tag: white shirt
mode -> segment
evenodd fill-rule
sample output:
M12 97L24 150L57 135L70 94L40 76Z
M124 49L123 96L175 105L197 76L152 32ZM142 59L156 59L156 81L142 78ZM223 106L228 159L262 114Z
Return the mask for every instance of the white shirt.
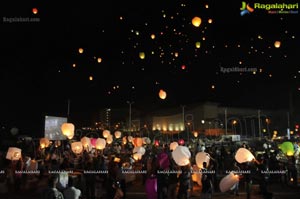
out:
M72 187L68 187L68 188L64 190L63 195L64 193L64 199L79 199L79 198L81 194L81 190L78 189L73 186Z

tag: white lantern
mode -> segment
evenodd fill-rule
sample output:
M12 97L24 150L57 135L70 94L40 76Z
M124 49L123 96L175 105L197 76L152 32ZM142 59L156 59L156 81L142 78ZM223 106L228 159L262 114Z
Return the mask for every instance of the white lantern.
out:
M71 147L72 151L76 154L80 154L83 150L83 146L81 142L73 142L72 144L71 142Z
M43 149L48 147L50 143L50 140L47 138L41 138L40 141L40 147Z
M132 142L133 141L133 137L132 136L128 136L128 138L127 138L129 142Z
M127 137L126 136L122 138L122 142L124 145L127 144Z
M230 173L221 179L219 186L221 192L225 192L231 189L239 180L239 179L238 175L233 174L233 172L230 172Z
M143 144L151 144L151 139L147 137L143 137Z
M239 163L243 163L252 161L252 160L256 158L253 155L248 149L244 148L239 148L237 152L236 151L235 160Z
M113 141L113 135L110 134L110 136L109 134L106 140L107 144L111 144Z
M86 137L83 137L81 138L81 142L84 148L89 151L92 147L91 141L90 138L89 138L85 136Z
M178 145L178 143L176 142L172 142L170 145L170 150L173 151L175 150Z
M144 147L134 147L133 152L134 153L141 153L139 154L144 155L146 151Z
M121 137L122 133L119 131L115 131L115 133L114 134L117 139Z
M208 167L210 161L210 157L208 153L204 152L199 152L196 154L196 158L195 156L197 166L201 169L203 168L203 162L206 162Z
M101 150L105 148L106 144L106 140L102 138L98 138L96 142L96 149Z
M68 139L72 139L74 137L74 133L75 127L72 123L63 123L61 127L62 134L65 135Z
M110 135L110 131L108 130L104 130L103 133L103 137L106 138Z
M18 160L20 159L22 154L21 153L21 149L16 147L9 147L6 157L6 159L13 160Z
M142 159L142 154L138 153L137 153L133 154L134 161L135 159L137 161Z
M188 147L184 146L177 146L175 150L172 152L172 156L177 165L181 166L185 166L189 164L190 162L189 160L191 156L191 152L189 151Z

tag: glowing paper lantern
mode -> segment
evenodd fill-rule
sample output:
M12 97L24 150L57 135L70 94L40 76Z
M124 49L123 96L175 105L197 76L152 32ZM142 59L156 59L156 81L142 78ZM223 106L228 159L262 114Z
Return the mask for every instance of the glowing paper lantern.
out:
M32 11L33 14L37 14L38 13L38 9L37 8L33 8Z
M133 152L134 153L138 153L144 155L146 151L144 147L134 147Z
M144 52L140 52L139 55L140 59L145 59L145 53Z
M81 142L84 148L89 151L91 148L92 147L90 138L86 137L82 137L84 138L81 138Z
M208 23L212 24L211 23L214 21L212 19L208 19Z
M201 47L201 43L199 41L195 43L196 48L200 48Z
M65 135L68 139L72 139L74 137L74 133L75 127L72 123L63 123L61 127L62 134Z
M203 162L206 162L208 167L210 161L210 157L208 153L204 152L198 152L196 155L195 160L196 158L196 163L198 168L202 169L203 167Z
M102 58L97 58L97 62L100 63L102 62Z
M106 138L110 135L110 131L108 130L104 130L103 133L103 137Z
M142 156L142 154L138 153L137 153L133 154L133 156L134 160L139 161L137 160L141 160Z
M48 147L50 143L50 140L47 138L41 138L40 141L40 147L43 149Z
M221 192L225 192L231 189L239 180L239 179L238 175L236 175L231 172L230 173L221 179L219 186Z
M83 146L81 142L73 142L72 144L71 142L71 147L72 151L76 154L80 154L83 150Z
M154 145L158 147L159 145L159 140L155 140L154 143Z
M178 145L178 143L176 142L172 142L170 145L170 150L173 151L175 150Z
M185 166L189 164L190 162L189 160L191 156L191 152L189 151L188 147L184 146L177 146L175 150L172 152L172 156L175 162L178 166Z
M90 138L91 143L92 147L96 147L97 138Z
M122 138L122 142L124 145L127 144L127 137L126 136Z
M122 133L119 131L115 131L115 133L114 134L117 139L121 137Z
M102 138L98 138L96 142L96 149L101 150L103 150L105 148L106 144L106 140Z
M252 160L256 158L253 155L248 149L244 148L239 148L237 152L236 151L235 160L239 163L243 163L252 161Z
M167 95L165 91L161 89L160 89L159 93L159 97L162 99L166 99Z
M6 157L6 159L11 160L18 160L20 159L22 154L21 153L21 149L16 147L9 147Z
M180 139L178 142L180 145L184 145L185 141L184 143L184 139Z
M280 48L281 44L281 42L279 41L275 41L274 44L275 48Z
M78 51L81 55L82 54L84 50L82 49L84 48L79 48Z
M129 142L133 142L133 137L132 136L128 136L128 138L127 138Z
M194 131L193 134L196 139L198 136L198 132L196 131Z
M107 144L111 144L113 141L113 137L110 133L110 136L109 134L106 140Z
M281 151L285 154L289 156L294 154L294 146L292 142L286 141L279 145L279 149L281 149Z
M155 35L153 34L151 34L151 39L155 39Z
M139 147L143 145L143 139L139 137L133 139L133 143L135 147Z
M202 21L200 17L195 17L192 19L192 23L195 27L199 27L200 26Z

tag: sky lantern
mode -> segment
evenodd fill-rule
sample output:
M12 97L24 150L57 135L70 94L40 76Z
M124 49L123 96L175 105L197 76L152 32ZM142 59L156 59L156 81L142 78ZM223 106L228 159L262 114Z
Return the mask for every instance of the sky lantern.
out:
M200 17L195 17L192 19L192 23L195 27L199 27L200 26L202 21Z
M96 143L96 149L101 150L103 150L105 148L106 144L106 140L102 138L97 138Z
M93 80L93 76L89 76L89 80L92 81Z
M184 66L183 64L181 67L182 70L185 70L186 68L185 64Z
M294 146L292 142L287 141L285 142L281 143L283 144L279 144L279 149L285 154L289 156L294 155Z
M111 144L113 141L113 135L110 134L110 136L109 134L106 140L107 144Z
M274 44L275 48L280 48L281 44L281 42L279 41L275 41Z
M91 144L94 149L96 146L97 138L90 138Z
M134 147L133 151L133 155L135 153L140 153L138 154L144 155L146 151L144 147Z
M210 24L214 21L212 19L208 19L208 23Z
M170 150L173 151L175 150L178 145L178 143L174 141L174 143L173 141L170 145Z
M206 162L207 164L207 166L209 166L210 158L209 154L205 152L198 152L196 155L195 160L196 158L196 163L198 167L198 168L202 169L203 167L203 162Z
M11 160L19 160L21 157L21 149L16 147L9 147L6 157L6 159Z
M40 141L40 145L41 149L47 148L49 146L50 142L48 138L41 138Z
M100 58L97 58L97 62L100 63L102 62L102 58L98 57Z
M181 139L178 141L179 145L184 145L185 141L184 143L184 139Z
M63 123L61 127L62 134L66 136L68 139L72 139L74 136L74 132L75 128L74 124L70 123Z
M172 152L172 156L175 162L178 166L185 166L189 164L190 162L189 160L191 156L191 152L189 151L188 147L184 146L177 146L175 150L173 151Z
M37 8L33 8L32 11L33 14L37 14L38 13L38 9Z
M160 89L159 94L160 99L166 99L167 95L167 93L162 89Z
M155 35L153 34L151 34L151 39L155 39Z
M115 131L115 133L114 134L117 139L121 137L122 133L119 131Z
M110 135L110 131L108 130L104 130L102 134L105 139L106 137L107 139L108 135Z
M141 147L143 144L143 139L139 137L137 137L133 139L133 143L135 147Z
M78 154L80 154L83 150L83 146L81 142L79 141L77 142L75 142L71 143L71 148L73 152L73 153Z
M201 47L201 43L199 41L195 43L196 48L200 48Z
M256 158L253 155L248 149L244 148L239 148L237 152L236 151L235 160L239 163L243 163L252 161L252 160Z
M84 50L82 49L84 48L79 48L78 51L81 55L82 54Z
M145 53L144 52L140 52L139 55L140 59L145 59Z
M230 173L221 179L219 186L221 192L225 192L230 190L239 180L239 179L238 175L233 174L233 172L230 172Z
M92 145L91 146L91 142L90 138L89 138L85 136L86 137L82 137L81 140L81 142L84 148L89 151Z

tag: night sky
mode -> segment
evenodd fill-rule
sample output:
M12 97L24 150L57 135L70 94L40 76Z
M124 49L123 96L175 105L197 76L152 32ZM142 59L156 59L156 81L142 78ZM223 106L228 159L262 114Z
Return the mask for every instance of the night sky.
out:
M66 116L68 98L71 103L69 115L81 125L89 124L91 116L98 110L105 107L128 107L127 101L134 101L133 107L143 111L144 113L164 107L180 107L180 105L208 101L219 102L227 106L242 106L265 109L270 108L289 108L289 93L291 93L296 108L300 93L300 65L298 59L300 53L299 14L269 14L264 10L255 9L253 12L240 16L242 1L193 0L135 1L97 1L90 3L83 1L65 3L36 1L19 1L1 2L2 23L0 29L1 34L0 85L1 96L0 125L9 126L15 125L26 132L41 129L45 115ZM8 22L8 18L38 18L39 22ZM249 71L224 73L222 68L248 68ZM200 17L202 21L199 27L192 25L193 17ZM167 92L167 98L163 100L159 98L158 93L161 88ZM274 47L274 41L282 42L279 48ZM252 8L254 2L247 1ZM33 14L33 8L37 8L37 13ZM83 48L83 53L79 53L79 48ZM264 0L255 2L268 3ZM294 3L289 0L284 3ZM278 0L277 3L285 2Z

